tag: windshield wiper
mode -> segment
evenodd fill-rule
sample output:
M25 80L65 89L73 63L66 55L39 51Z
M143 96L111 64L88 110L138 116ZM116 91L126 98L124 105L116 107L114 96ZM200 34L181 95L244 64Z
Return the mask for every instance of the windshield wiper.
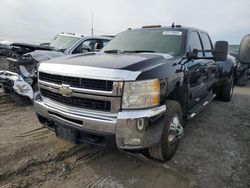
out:
M146 52L151 53L155 53L155 51L151 50L128 50L126 51L122 51L125 53L141 53L145 52L148 53Z
M123 52L117 49L113 49L115 50L107 50L103 52L108 53L117 53L118 54L123 53Z

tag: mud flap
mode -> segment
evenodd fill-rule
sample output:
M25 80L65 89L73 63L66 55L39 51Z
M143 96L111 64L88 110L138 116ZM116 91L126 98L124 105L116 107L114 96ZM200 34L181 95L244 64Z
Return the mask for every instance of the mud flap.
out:
M77 139L78 141L78 134L76 130L66 128L62 126L56 126L56 135L57 137L70 142L73 143L77 144L78 143Z

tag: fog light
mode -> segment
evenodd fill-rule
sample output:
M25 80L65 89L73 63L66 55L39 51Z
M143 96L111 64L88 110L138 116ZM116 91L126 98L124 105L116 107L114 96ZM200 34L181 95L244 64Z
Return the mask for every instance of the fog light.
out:
M124 144L124 145L128 145L137 146L141 145L141 139L139 138L124 138L124 142L123 140Z
M137 119L137 121L136 126L139 131L143 131L145 126L144 127L145 122L144 124L144 120L142 117L141 119Z

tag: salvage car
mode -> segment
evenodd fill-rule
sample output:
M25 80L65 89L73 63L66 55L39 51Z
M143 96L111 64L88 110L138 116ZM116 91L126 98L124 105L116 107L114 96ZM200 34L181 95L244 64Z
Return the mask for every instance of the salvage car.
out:
M85 36L81 34L67 33L62 32L62 33L56 35L51 42L52 43L43 43L39 45L24 43L20 43L8 42L7 40L7 44L6 46L6 41L1 41L0 44L1 48L0 55L1 56L9 57L17 59L27 53L32 52L36 50L53 51L59 51L63 52L72 45Z
M19 105L24 105L28 103L33 100L34 91L38 90L37 89L37 67L39 62L48 60L57 57L72 54L84 53L89 52L98 51L109 42L113 38L110 36L85 36L81 35L81 37L76 35L70 34L60 34L50 43L49 48L55 49L53 51L47 50L36 50L19 56L17 59L9 57L7 58L9 61L9 70L0 70L0 83L3 83L5 91L9 93L14 101ZM42 48L48 48L43 46Z
M34 105L37 116L41 124L55 132L58 137L76 143L87 143L102 146L115 145L118 149L127 150L146 151L152 158L164 161L170 159L176 151L183 133L184 120L193 118L215 98L225 101L231 101L234 85L234 74L236 63L235 58L228 55L228 43L224 41L218 41L213 45L207 32L199 29L172 25L172 27L148 26L138 29L130 29L119 34L99 52L61 57L41 63L38 69L38 85L39 89L34 98ZM244 63L249 63L249 46L247 53L243 47L239 59L245 55ZM250 40L248 35L245 42L249 45Z

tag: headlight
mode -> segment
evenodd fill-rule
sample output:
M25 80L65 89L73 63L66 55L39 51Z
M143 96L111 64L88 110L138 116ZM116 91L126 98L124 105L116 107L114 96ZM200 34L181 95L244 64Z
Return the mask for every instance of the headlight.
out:
M125 82L124 87L122 103L122 108L125 109L131 109L146 108L155 106L159 105L160 99L159 100L160 94L160 87L159 80L155 79L153 80L141 81L129 82Z

